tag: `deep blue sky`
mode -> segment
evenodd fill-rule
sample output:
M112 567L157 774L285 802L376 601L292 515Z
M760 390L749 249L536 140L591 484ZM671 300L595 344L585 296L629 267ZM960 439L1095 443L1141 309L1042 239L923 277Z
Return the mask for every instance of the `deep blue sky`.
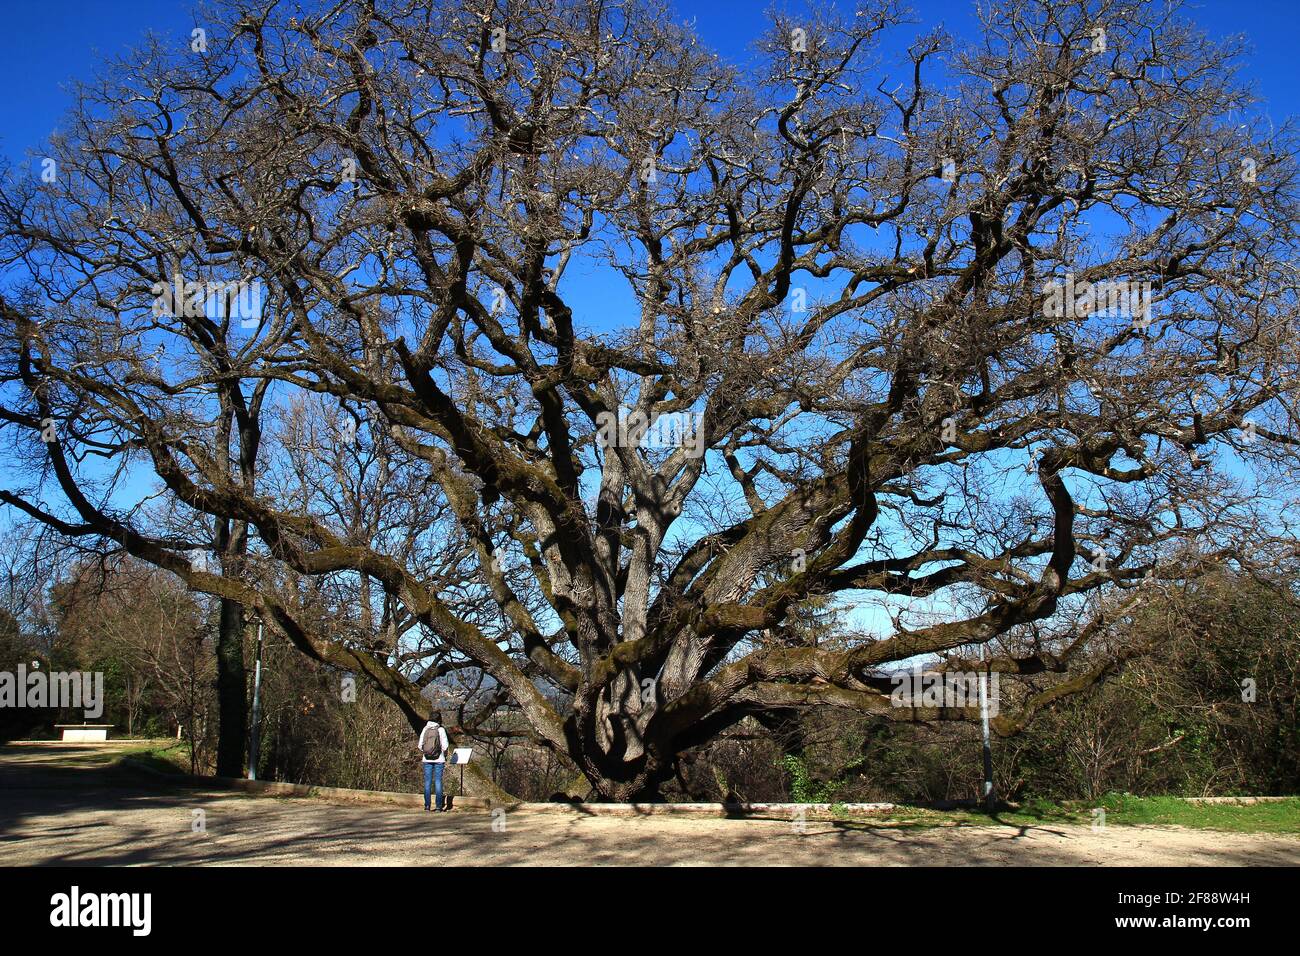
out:
M96 57L117 55L137 42L146 31L171 32L185 38L194 25L192 0L46 0L35 3L7 3L0 38L0 107L0 153L15 162L40 145L58 123L69 102L61 87L69 79L88 76ZM1194 19L1212 36L1244 32L1256 48L1247 71L1268 101L1273 119L1300 112L1300 71L1297 67L1295 45L1298 6L1296 0L1204 0L1190 8ZM750 41L762 31L765 0L678 0L677 8L683 16L695 19L702 38L729 58L742 58ZM973 23L974 0L911 0L918 18L925 26L942 23L955 33L968 34Z

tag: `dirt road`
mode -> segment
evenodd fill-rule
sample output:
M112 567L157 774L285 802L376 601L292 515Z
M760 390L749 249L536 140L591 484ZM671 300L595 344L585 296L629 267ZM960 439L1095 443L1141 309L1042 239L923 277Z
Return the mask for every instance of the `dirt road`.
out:
M1086 865L1300 865L1300 837L1228 833L1167 827L1110 826L1096 833L1089 827L1057 825L908 829L868 823L806 822L802 834L788 821L701 819L656 816L633 818L515 812L496 819L482 812L427 813L414 809L334 804L315 799L254 797L165 787L109 766L114 754L89 748L13 747L0 749L0 864L9 865L305 865L645 865Z

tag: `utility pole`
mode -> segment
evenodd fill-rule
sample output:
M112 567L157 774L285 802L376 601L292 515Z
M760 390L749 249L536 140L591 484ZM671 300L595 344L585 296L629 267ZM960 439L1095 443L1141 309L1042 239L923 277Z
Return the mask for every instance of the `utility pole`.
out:
M983 801L985 807L991 809L993 802L993 777L988 702L989 665L985 661L985 646L982 642L979 646L979 656L983 667L980 675L979 690L983 745L983 768L984 772Z
M249 747L249 758L247 776L249 780L256 780L256 771L258 763L258 755L260 739L260 687L262 663L263 637L263 624L259 618L256 662L252 705L251 728Z

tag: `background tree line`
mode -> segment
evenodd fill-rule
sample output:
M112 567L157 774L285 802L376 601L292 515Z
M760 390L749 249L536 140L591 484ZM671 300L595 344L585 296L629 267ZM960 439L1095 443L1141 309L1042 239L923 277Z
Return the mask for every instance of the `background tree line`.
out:
M1107 792L1195 795L1285 794L1300 791L1300 607L1292 577L1262 578L1218 568L1175 586L1118 623L1114 641L1153 647L1110 679L1064 701L1014 736L994 743L996 792L1012 798L1094 799ZM70 553L45 570L20 549L9 554L4 607L0 609L0 670L13 671L22 660L51 668L104 671L106 695L104 720L129 737L179 738L191 772L212 773L216 762L216 647L220 624L220 603L189 592L173 576L129 559ZM982 778L978 727L967 723L900 723L811 708L776 721L751 721L689 754L664 796L677 800L930 801L974 799ZM309 659L274 634L264 635L259 778L396 791L418 785L410 723L391 701L349 673ZM500 788L524 798L547 799L574 789L575 769L532 738L524 721L504 707L487 726L455 734ZM68 712L0 711L2 738L53 736L56 721L80 718ZM484 687L447 681L430 692L454 728ZM809 609L805 620L828 638L838 623L825 609ZM250 627L241 644L251 699L256 636Z

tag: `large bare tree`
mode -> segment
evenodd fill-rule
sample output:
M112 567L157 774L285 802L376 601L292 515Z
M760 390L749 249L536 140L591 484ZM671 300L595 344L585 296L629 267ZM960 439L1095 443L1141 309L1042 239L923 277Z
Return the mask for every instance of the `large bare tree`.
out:
M161 40L86 87L49 160L11 175L0 200L5 264L0 420L31 477L0 500L69 534L105 540L267 620L308 654L369 677L418 724L430 707L421 687L459 671L486 674L483 708L516 707L537 741L573 762L600 799L652 798L681 754L742 720L823 705L899 719L971 718L972 708L893 707L889 666L916 658L960 670L986 644L990 670L1063 676L1017 696L994 725L1010 734L1050 701L1098 680L1135 649L1089 646L1156 579L1183 574L1190 561L1278 560L1293 553L1297 179L1291 126L1272 126L1234 71L1242 50L1204 37L1166 2L1004 0L983 6L975 42L913 29L892 2L775 16L745 66L724 63L657 1L354 0L289 12L283 4L228 2L199 20L187 46ZM290 411L306 401L354 418L345 436L385 462L319 452L351 477L317 474L297 426L262 434L263 404ZM144 475L203 533L149 523L127 503ZM856 608L832 638L799 622L826 601ZM336 616L311 613L303 591L342 583ZM189 560L195 540L215 540L220 568ZM261 308L235 308L239 283L260 283Z

